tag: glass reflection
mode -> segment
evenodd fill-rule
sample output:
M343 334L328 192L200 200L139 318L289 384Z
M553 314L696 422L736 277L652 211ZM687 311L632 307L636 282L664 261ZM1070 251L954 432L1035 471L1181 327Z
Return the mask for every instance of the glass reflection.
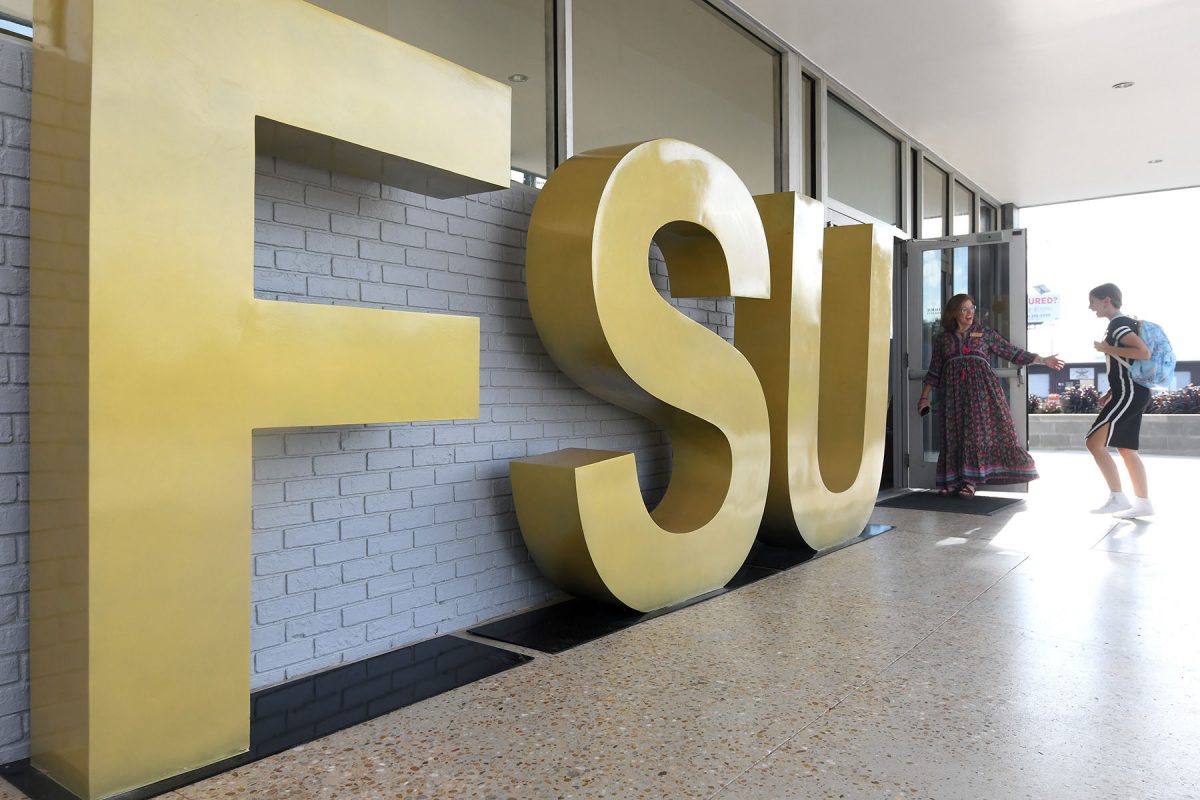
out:
M803 123L801 127L802 139L802 152L804 161L803 192L810 197L816 197L815 178L817 171L817 159L814 149L816 116L815 111L815 81L807 75L803 75L802 83Z
M995 222L996 216L994 207L985 203L981 203L980 210L980 220L979 231L986 232L996 230Z
M937 397L937 389L931 394L932 412L921 418L922 422L922 450L925 463L937 463L940 451L940 432L942 428L940 421L940 403Z
M899 185L900 151L899 142L831 94L828 103L828 158L829 192L832 197L885 222L896 225L899 221Z
M922 173L923 181L920 238L938 238L946 235L948 174L929 162L922 160Z
M952 256L953 269L952 294L966 293L970 293L968 277L968 265L969 259L968 252L968 248L965 247L953 248L953 258Z
M940 331L940 319L942 310L949 296L944 294L943 277L943 262L945 250L931 250L923 252L922 271L922 364L927 365L932 352L932 341Z
M547 176L546 153L546 83L545 4L542 0L398 0L310 0L314 4L512 87L512 166L530 175Z
M956 181L954 185L954 198L953 235L959 235L973 233L974 201L974 193Z
M923 368L928 366L932 353L932 342L941 332L941 312L949 296L945 291L943 267L948 250L927 250L922 255L922 299L921 364ZM930 414L920 418L922 429L922 457L926 463L936 463L939 452L938 434L940 430L940 404L936 388L931 395L932 410Z
M575 152L664 137L683 139L709 151L730 164L754 194L775 192L776 78L778 55L707 6L692 0L573 0L574 118Z

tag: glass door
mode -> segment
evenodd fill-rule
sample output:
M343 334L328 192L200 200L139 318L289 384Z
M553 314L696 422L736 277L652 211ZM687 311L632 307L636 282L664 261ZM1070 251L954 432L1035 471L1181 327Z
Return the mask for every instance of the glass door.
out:
M936 463L939 455L940 405L935 389L932 412L921 418L917 406L935 338L940 332L940 313L951 296L965 292L974 297L978 320L1023 349L1026 345L1026 253L1024 230L1008 230L906 242L902 284L901 361L904 389L894 397L897 424L893 431L895 452L903 454L895 466L896 485L914 488L934 488ZM1024 370L993 356L991 367L1009 400L1010 410L1020 439L1027 444L1027 391ZM989 485L988 490L1026 491L1027 483L1002 487Z

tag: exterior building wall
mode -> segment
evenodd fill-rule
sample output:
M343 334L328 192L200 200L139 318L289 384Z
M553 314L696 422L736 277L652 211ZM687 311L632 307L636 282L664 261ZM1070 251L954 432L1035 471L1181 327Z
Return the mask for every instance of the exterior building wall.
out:
M1200 415L1184 414L1148 414L1143 416L1139 440L1141 454L1200 457ZM1084 438L1096 418L1096 414L1029 414L1029 444L1031 449L1066 450L1086 450Z
M31 50L28 46L0 35L0 764L24 757L28 754L28 475L29 417L28 413L29 165L31 98Z
M1093 370L1094 384L1099 391L1107 390L1106 366L1101 357L1097 356L1098 361L1068 363L1060 370L1052 370L1042 365L1031 365L1026 369L1031 379L1030 392L1043 397L1051 393L1060 393L1065 387L1079 383L1070 379L1071 370L1077 368L1089 368ZM1192 360L1180 360L1176 362L1174 383L1170 388L1179 389L1195 384L1200 378L1200 361ZM1048 391L1042 392L1033 391L1033 380L1034 375L1046 377L1045 385Z
M516 523L508 474L508 460L573 447L635 451L647 503L655 503L669 476L669 447L663 434L646 420L587 394L556 368L536 335L526 299L523 261L527 227L536 191L522 186L471 197L440 200L264 156L259 159L256 204L255 294L264 298L472 315L481 319L481 407L479 420L255 432L254 439L253 579L253 684L255 688L443 633L546 600L554 593L529 560ZM732 300L676 300L684 313L731 338ZM666 271L660 257L647 262L659 287L666 291Z
M648 421L587 394L555 368L537 336L525 297L524 248L535 190L520 186L472 197L439 200L264 156L257 161L253 266L256 297L270 300L350 305L478 316L481 328L481 417L453 422L375 424L253 431L253 503L246 516L251 549L251 684L254 689L378 653L552 599L557 593L532 564L517 528L508 475L508 460L574 446L635 451L645 501L656 503L670 475L670 447L663 433ZM0 36L0 445L0 764L28 756L28 287L30 46ZM734 304L729 298L672 300L684 313L731 340ZM651 247L647 267L656 286L669 297L665 263ZM405 369L399 362L379 369Z

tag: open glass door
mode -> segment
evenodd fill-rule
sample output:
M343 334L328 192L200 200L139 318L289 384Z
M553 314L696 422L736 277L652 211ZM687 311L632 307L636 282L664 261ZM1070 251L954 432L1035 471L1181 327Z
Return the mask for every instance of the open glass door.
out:
M901 364L906 386L893 400L899 402L894 430L896 452L904 454L897 465L898 486L934 489L936 464L939 455L940 407L935 391L932 413L921 418L916 410L931 353L933 340L940 332L940 313L951 296L964 292L971 294L977 308L977 319L1023 349L1026 345L1026 241L1023 230L1008 230L906 242L902 305L904 312ZM1020 440L1028 444L1027 389L1023 370L993 356L991 366L1009 400L1010 409ZM987 490L1026 491L1027 483L1003 487L988 485Z

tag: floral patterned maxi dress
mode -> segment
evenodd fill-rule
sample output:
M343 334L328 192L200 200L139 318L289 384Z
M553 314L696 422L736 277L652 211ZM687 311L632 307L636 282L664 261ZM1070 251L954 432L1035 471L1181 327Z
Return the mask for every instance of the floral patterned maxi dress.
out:
M1032 457L1022 446L1014 428L1007 399L989 365L989 356L996 355L1020 366L1032 363L1037 355L1015 346L994 330L975 323L966 332L944 332L936 338L925 383L938 389L940 402L941 440L936 472L937 486L953 488L962 484L1006 484L1027 482L1039 477Z

